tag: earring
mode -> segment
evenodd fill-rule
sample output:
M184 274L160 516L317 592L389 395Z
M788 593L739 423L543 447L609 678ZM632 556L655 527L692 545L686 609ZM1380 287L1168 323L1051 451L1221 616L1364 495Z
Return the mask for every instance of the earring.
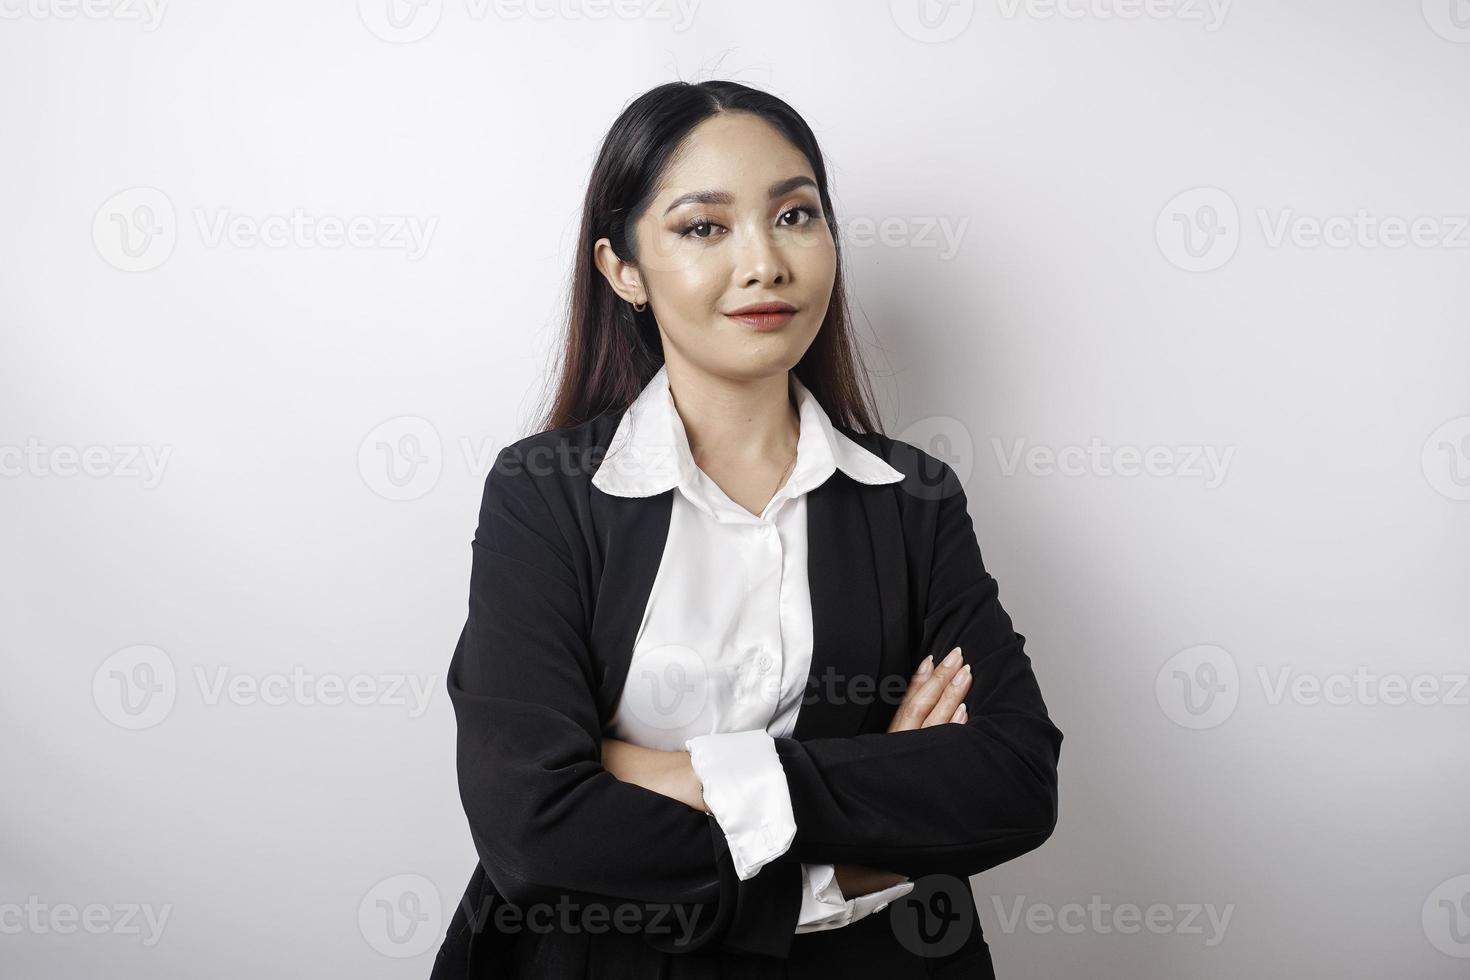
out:
M640 313L644 312L647 308L647 300L642 305L632 304L634 311Z

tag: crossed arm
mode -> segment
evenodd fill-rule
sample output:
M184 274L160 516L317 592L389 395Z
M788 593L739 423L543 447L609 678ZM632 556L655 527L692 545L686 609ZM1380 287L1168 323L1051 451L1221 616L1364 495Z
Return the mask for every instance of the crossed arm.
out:
M1050 722L1022 643L997 600L995 583L983 567L962 491L957 486L937 504L922 645L915 655L959 648L972 676L962 719L842 738L773 740L787 778L797 831L789 850L748 879L739 878L719 823L704 808L673 759L651 787L618 777L618 746L609 770L593 691L597 671L586 642L588 629L575 564L553 507L526 468L497 466L487 479L475 540L468 617L451 663L447 686L456 712L459 783L477 853L499 895L520 906L570 895L585 903L615 905L636 921L671 906L691 916L697 928L674 939L648 932L644 939L669 953L714 948L786 956L800 904L801 863L851 865L907 877L939 872L975 874L1035 848L1050 834L1056 819L1056 767L1062 735ZM936 759L949 776L943 785L931 777ZM863 887L873 881L848 881L842 889Z
M904 698L886 731L909 731L947 723L962 724L968 719L964 699L971 687L972 673L963 661L960 649L956 648L935 668L933 655L926 656L908 683ZM604 767L620 780L638 785L700 811L712 813L703 796L703 788L689 752L652 749L617 739L603 738L601 760ZM909 880L907 876L846 861L831 867L842 899L881 892ZM810 872L814 866L803 865Z

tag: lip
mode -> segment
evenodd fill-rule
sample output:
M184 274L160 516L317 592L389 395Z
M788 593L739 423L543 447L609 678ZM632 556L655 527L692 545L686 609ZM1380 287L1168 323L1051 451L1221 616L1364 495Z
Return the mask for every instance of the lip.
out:
M762 332L778 329L790 322L797 309L788 303L776 302L749 304L725 315Z

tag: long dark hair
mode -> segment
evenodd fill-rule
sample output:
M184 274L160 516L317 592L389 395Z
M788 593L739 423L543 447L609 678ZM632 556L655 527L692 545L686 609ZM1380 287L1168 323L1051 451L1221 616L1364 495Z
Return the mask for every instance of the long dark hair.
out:
M662 345L651 305L640 314L615 293L592 259L595 241L606 236L619 259L637 264L632 229L650 202L662 174L684 137L702 121L721 112L750 111L769 122L806 156L815 177L822 207L836 246L836 279L826 316L813 342L793 370L798 379L811 391L833 422L859 432L882 432L865 368L853 342L843 280L842 257L822 153L810 128L791 106L771 94L724 79L697 83L671 82L646 91L623 110L603 140L586 192L568 306L559 379L551 406L540 422L542 431L581 423L605 411L627 407L663 363Z

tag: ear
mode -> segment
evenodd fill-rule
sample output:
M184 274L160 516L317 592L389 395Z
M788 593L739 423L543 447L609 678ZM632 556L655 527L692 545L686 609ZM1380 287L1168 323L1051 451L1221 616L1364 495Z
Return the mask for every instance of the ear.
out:
M598 239L594 246L594 262L617 294L622 298L632 304L639 305L646 303L648 298L637 267L623 260L617 256L608 238Z

